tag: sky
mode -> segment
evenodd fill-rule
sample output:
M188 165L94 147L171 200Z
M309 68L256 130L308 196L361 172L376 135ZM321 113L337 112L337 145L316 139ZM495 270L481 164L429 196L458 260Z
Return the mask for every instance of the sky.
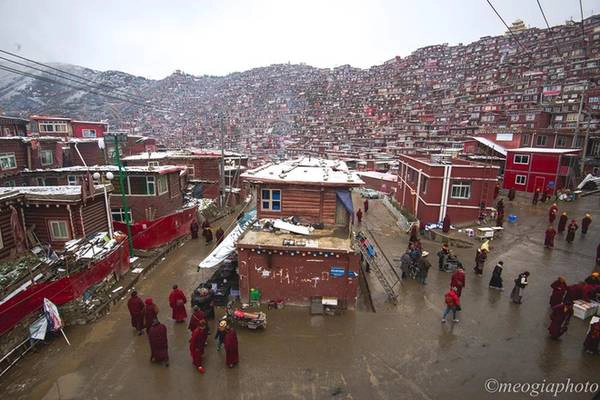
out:
M485 36L503 34L506 29L485 0L294 0L219 0L142 0L0 0L0 48L38 61L69 63L99 70L116 70L159 80L178 70L197 75L223 75L278 63L304 63L317 67L334 67L346 64L362 68L380 64L396 56L406 56L420 47L436 44L466 44ZM490 0L508 24L520 17L530 27L546 27L535 0ZM568 19L580 20L579 0L539 0L551 26L562 24ZM596 0L583 0L584 17L600 12L600 3Z

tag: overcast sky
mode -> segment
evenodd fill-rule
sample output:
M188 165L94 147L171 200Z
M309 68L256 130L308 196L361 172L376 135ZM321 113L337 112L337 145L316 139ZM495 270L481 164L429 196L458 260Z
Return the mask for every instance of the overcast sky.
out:
M319 67L333 67L346 64L364 68L381 63L398 55L405 56L421 46L443 43L469 43L483 36L503 34L505 28L485 0L330 0L242 0L238 1L186 0L155 1L101 0L0 0L0 48L39 60L70 63L101 70L118 70L160 80L177 69L197 75L221 75L276 63L305 63ZM535 0L491 0L508 24L517 18L523 19L527 25L541 27L545 25ZM575 0L540 0L551 26L564 23L566 19L580 20L579 2ZM600 1L583 0L585 18L600 11Z

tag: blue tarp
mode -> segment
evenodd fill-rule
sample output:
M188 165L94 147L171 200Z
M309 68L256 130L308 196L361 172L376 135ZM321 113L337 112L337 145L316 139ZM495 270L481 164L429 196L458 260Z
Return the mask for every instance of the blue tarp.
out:
M349 191L337 191L336 194L337 199L339 199L342 204L349 214L353 216L353 205L350 193Z

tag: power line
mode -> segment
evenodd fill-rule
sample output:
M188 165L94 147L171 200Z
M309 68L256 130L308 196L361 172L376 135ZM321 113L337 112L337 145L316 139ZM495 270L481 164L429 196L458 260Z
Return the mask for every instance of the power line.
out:
M543 9L541 4L539 0L536 0L541 13L548 29L548 35L552 37L552 34L551 29ZM554 40L552 41L556 50L557 54L561 59L563 62L564 60L556 43Z
M5 50L0 49L0 53L3 53L22 60L56 71L61 73L67 75L86 81L93 83L95 86L99 86L113 90L119 92L124 95L131 96L123 90L115 86L106 84L99 82L97 83L90 79L80 75L74 74L46 64L19 55Z
M173 111L171 110L161 110L150 104L139 103L113 95L99 92L76 86L63 82L58 81L53 79L36 75L23 71L18 70L4 65L0 65L0 69L5 71L39 80L54 84L56 84L64 86L81 91L117 100L135 105L141 107L146 107L155 109L157 111L162 112Z
M502 22L505 26L512 37L517 43L525 52L525 53L529 53L529 49L528 51L520 42L516 36L512 31L508 25L501 16L489 0L486 0L487 2L494 12Z

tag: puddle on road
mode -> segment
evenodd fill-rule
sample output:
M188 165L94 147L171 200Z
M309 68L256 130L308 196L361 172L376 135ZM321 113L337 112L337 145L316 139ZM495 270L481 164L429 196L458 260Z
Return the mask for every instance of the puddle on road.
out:
M80 398L81 388L84 378L77 373L71 373L60 377L57 381L55 381L52 387L41 400L67 400Z

